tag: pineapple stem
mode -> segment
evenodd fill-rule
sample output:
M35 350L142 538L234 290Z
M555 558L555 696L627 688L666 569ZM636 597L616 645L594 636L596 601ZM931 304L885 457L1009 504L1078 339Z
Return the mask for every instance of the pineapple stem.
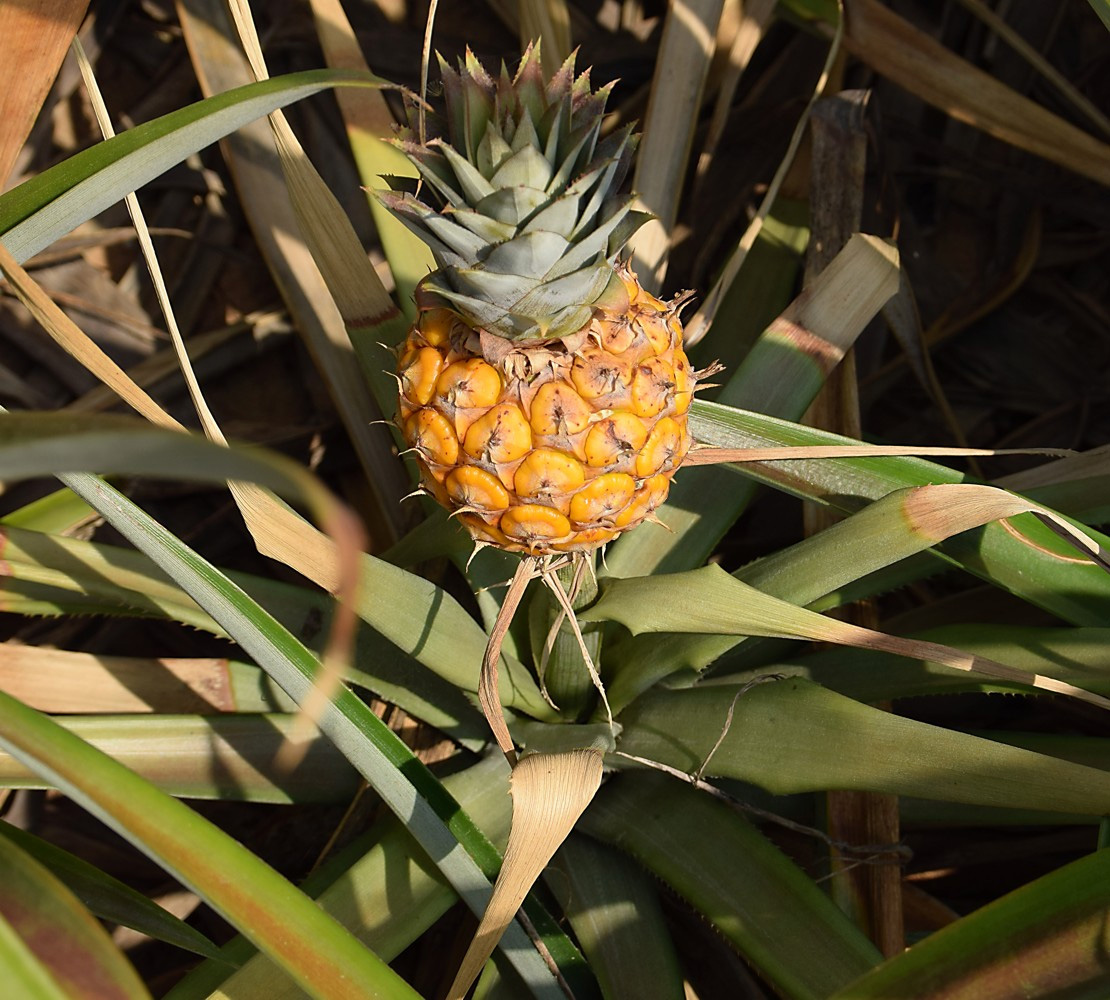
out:
M544 643L537 672L541 693L545 700L558 712L559 707L551 696L546 684L546 674L555 643L567 614L564 606L560 601L560 608L552 623ZM572 608L582 606L578 601L587 571L593 572L592 558L584 557L573 560L573 573L567 598ZM566 562L551 562L550 557L545 569L561 585L562 577L558 574L566 568ZM597 586L595 577L592 582L592 596L596 596Z
M594 686L598 692L604 706L609 727L615 739L615 729L613 717L604 686L586 644L572 604L573 598L568 595L557 575L548 568L541 570L541 579L551 591L562 608L563 614L570 624L578 644L582 658ZM583 556L576 563L572 593L577 594L585 575L587 557Z
M516 766L517 756L515 746L507 726L499 694L499 662L502 643L529 582L535 576L539 561L538 557L529 556L522 559L510 583L487 644L480 673L478 691L480 705L496 741L512 767Z

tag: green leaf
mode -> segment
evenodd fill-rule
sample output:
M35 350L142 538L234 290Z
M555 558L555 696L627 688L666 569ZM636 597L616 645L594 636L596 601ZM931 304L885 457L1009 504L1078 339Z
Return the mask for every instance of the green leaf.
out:
M209 98L140 125L78 153L0 196L0 230L5 245L20 263L201 148L214 143L245 124L286 105L329 88L339 86L383 87L389 84L371 75L339 70L313 70L253 83Z
M309 887L320 880L311 877L302 888L317 898L320 906L351 930L364 944L386 960L392 960L414 941L453 905L457 897L429 859L415 844L396 817L389 816L374 827L374 844L323 886ZM164 1000L238 1000L250 997L265 997L269 1000L293 1000L301 995L294 982L271 958L260 953L244 962L240 970L232 972L226 964L204 963L171 991ZM490 756L443 782L496 845L504 846L511 818L511 802L508 792L508 767L502 755Z
M896 490L817 534L736 570L733 577L765 593L804 607L825 609L834 605L855 582L883 571L893 564L927 552L937 539L924 533L906 511L913 494L906 490ZM738 656L751 641L710 634L628 639L607 664L612 678L609 689L610 702L616 711L664 677L681 670L700 671L732 650ZM1063 664L1044 664L1041 672L1063 680ZM1095 580L1100 572L1093 566L1082 567L1085 576ZM919 561L905 571L916 577L923 563ZM930 561L924 565L944 565L935 556L922 556ZM900 578L896 572L882 577L887 582ZM1016 642L1005 649L1019 649ZM1043 570L1053 571L1047 561Z
M589 838L571 835L557 852L545 874L545 882L558 899L598 979L605 1000L620 1000L624 997L650 997L656 1000L684 997L683 978L677 954L667 930L659 897L646 872L619 852Z
M810 234L808 204L786 198L779 193L741 269L727 291L704 339L690 348L689 353L698 369L718 360L730 374L738 370L759 336L788 305L795 292ZM716 399L718 390L708 389L698 397Z
M1008 519L1008 525L994 524L966 532L937 546L941 557L1077 625L1097 626L1110 624L1110 576L1086 560L1075 560L1075 551L1029 514ZM728 466L736 475L762 482L781 490L850 513L898 489L929 484L969 482L968 476L917 457L883 458L807 459ZM731 449L825 445L851 446L853 440L761 414L697 401L691 409L691 428L698 440L711 446ZM1103 545L1110 544L1106 536L1085 526L1083 530Z
M235 479L247 479L304 502L318 504L326 491L303 467L279 454L250 445L222 446L196 435L155 427L138 418L109 415L71 414L63 412L25 412L0 414L0 465L4 478L26 478L66 470L103 471L120 474L137 474L220 483Z
M864 702L933 694L946 694L973 691L1030 693L1017 685L975 676L940 664L875 651L849 650L832 648L726 676L728 654L718 663L712 683L742 683L758 673L772 672L807 678L829 689ZM912 637L945 644L1012 665L1032 677L1040 672L1100 693L1110 693L1110 676L1106 675L1110 658L1110 631L1105 629L978 624L954 625L914 633Z
M231 714L215 716L178 715L66 716L57 720L60 725L125 765L168 794L183 798L280 803L306 802L347 803L359 789L358 775L331 743L318 736L303 744L304 758L289 772L275 765L274 757L297 731L294 715ZM0 787L51 787L36 771L0 752Z
M319 997L348 997L353 984L368 997L417 997L389 968L282 877L243 846L197 814L51 720L0 692L0 745L130 841L196 893L284 967L305 988Z
M0 524L43 532L62 532L94 514L88 506L67 489L60 489L28 504L0 518Z
M900 996L939 997L966 1000L989 997L1101 998L1110 994L1110 964L1106 959L1110 938L1106 917L1110 904L1110 851L1102 849L1022 887L937 932L834 994L830 1000L884 1000Z
M133 968L113 943L105 930L65 885L11 839L0 837L0 912L4 923L20 936L60 988L60 993L71 1000L149 1000L150 996ZM12 981L5 978L5 992L10 996L24 997L28 994L11 993Z
M7 989L23 1000L71 1000L44 967L6 919L0 914L0 974Z
M845 789L882 792L945 801L1090 815L1110 811L1110 772L914 721L865 705L801 679L776 680L771 674L766 683L747 685L707 685L685 690L648 692L626 709L619 718L624 729L617 750L691 773L704 769L707 775L747 780L776 794ZM710 757L718 738L722 744Z
M220 949L201 933L164 909L147 897L80 858L40 838L7 823L0 822L0 838L5 838L47 869L77 897L96 917L140 931L151 937L203 956L214 957L219 955Z
M659 876L704 915L780 994L798 1000L821 1000L879 962L878 951L821 890L742 816L678 781L655 773L625 774L605 785L579 825L585 832L626 851Z
M0 577L0 604L5 610L27 614L118 614L166 617L221 636L226 632L142 553L122 547L0 526L8 575ZM432 671L376 631L363 626L356 635L355 664L346 674L351 683L364 687L475 749L486 741L486 724L458 685ZM272 579L226 570L229 579L248 592L291 632L311 646L319 645L328 635L334 603L329 594ZM473 646L485 640L480 629L454 602L439 601L436 588L413 576L401 573L392 583L399 602L412 599L410 619L394 617L390 623L391 634L441 669L447 666L462 678L469 679L461 659L467 643L457 632L456 654L448 664L436 658L450 644L429 639L421 645L416 620L423 601L430 616L438 606L448 618L452 607L465 618L465 627L478 637ZM237 706L245 711L288 707L287 699L268 681L259 689L236 688ZM372 593L363 600L363 617L378 617L377 602ZM376 562L367 560L367 578ZM247 675L232 678L249 684Z

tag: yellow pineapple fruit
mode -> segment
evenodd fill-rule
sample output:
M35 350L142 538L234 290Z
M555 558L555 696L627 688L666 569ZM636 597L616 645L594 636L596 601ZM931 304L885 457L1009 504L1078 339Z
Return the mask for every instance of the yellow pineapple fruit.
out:
M397 141L420 172L420 186L407 191L405 179L390 179L394 190L379 195L388 207L430 245L438 267L417 288L419 315L399 353L400 421L405 439L417 455L424 486L464 524L477 541L532 555L592 550L642 522L667 496L671 478L692 444L686 421L697 377L682 350L681 298L666 304L647 292L619 259L627 240L648 217L631 209L631 198L616 195L636 144L629 127L601 141L600 128L609 86L592 93L587 72L575 78L572 57L549 82L541 74L538 48L528 48L515 76L492 78L469 52L457 73L441 61L446 111L438 136L424 143ZM431 195L438 208L419 199Z

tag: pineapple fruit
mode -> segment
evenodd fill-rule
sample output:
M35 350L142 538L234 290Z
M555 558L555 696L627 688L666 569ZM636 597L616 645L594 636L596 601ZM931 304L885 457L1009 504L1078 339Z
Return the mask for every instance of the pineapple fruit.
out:
M430 141L397 140L418 169L420 180L390 178L392 191L378 194L384 204L430 246L438 266L417 288L418 317L399 352L399 418L404 437L418 458L423 486L464 524L477 542L531 555L589 551L644 521L666 499L671 478L692 444L686 421L697 377L683 352L678 299L664 303L646 291L619 259L626 242L648 216L632 210L630 197L616 195L636 145L630 126L602 140L599 132L610 87L591 92L588 71L575 78L573 57L548 81L542 76L538 47L529 47L516 74L492 78L469 51L457 73L441 60L446 113Z

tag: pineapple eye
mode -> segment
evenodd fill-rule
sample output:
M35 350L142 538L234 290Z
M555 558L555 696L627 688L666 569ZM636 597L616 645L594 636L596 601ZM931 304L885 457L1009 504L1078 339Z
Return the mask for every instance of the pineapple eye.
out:
M585 445L585 457L588 465L595 468L601 468L617 464L639 451L646 439L647 433L641 420L633 414L625 411L617 411L610 416L594 424L586 438Z
M580 523L590 523L611 517L626 507L632 499L635 492L635 483L631 476L623 473L608 473L597 477L576 493L571 502L571 518Z
M502 387L500 376L495 368L479 358L471 358L464 361L458 361L448 366L437 379L436 394L450 405L466 408L492 406L500 398Z
M687 412L693 399L694 381L692 369L686 355L680 350L676 350L674 358L675 412L677 416Z
M531 452L517 468L514 478L514 488L519 495L532 497L557 495L569 493L581 487L585 478L583 469L577 460L563 452L541 448Z
M672 378L670 366L660 357L655 357L637 366L634 373L631 389L632 408L636 414L642 417L654 416L665 409L669 401L668 397L675 384Z
M503 532L509 536L533 546L539 543L564 538L571 533L571 525L567 518L559 512L548 507L536 504L522 504L511 508L502 516L500 525Z
M627 350L636 340L636 333L632 328L629 319L619 320L602 320L598 323L601 333L601 342L604 349L613 354L620 354Z
M428 463L441 465L454 465L458 459L459 443L451 424L443 415L432 409L425 408L413 415L406 423L406 438Z
M631 380L629 366L618 358L605 351L595 349L586 351L576 356L572 367L571 378L580 395L586 399L595 399L627 388Z
M548 382L539 388L532 402L530 410L530 421L532 428L537 434L548 435L560 435L575 434L583 430L588 426L591 412L589 407L573 388L562 383Z
M683 443L683 431L678 422L666 416L657 422L636 458L635 469L637 477L646 478L655 474L673 462Z
M466 432L463 443L463 450L473 458L496 464L513 462L525 456L533 446L530 428L521 411L514 404L505 403L491 409L471 425Z
M509 494L496 476L475 466L464 466L454 470L448 474L445 484L449 495L460 506L471 507L486 511L497 511L506 509L509 505Z
M436 382L443 365L443 358L440 352L431 347L424 347L417 350L410 360L404 365L399 374L403 395L411 402L420 406L427 405L435 392Z
M653 314L645 311L637 318L636 322L640 327L656 354L663 354L672 347L672 333L668 323L662 316Z
M665 501L669 491L670 481L666 474L658 474L647 481L641 488L631 503L614 518L614 526L621 529L635 525Z
M419 330L424 342L433 347L443 347L447 345L450 338L450 334L456 318L450 310L439 308L429 310L421 314L419 321Z

